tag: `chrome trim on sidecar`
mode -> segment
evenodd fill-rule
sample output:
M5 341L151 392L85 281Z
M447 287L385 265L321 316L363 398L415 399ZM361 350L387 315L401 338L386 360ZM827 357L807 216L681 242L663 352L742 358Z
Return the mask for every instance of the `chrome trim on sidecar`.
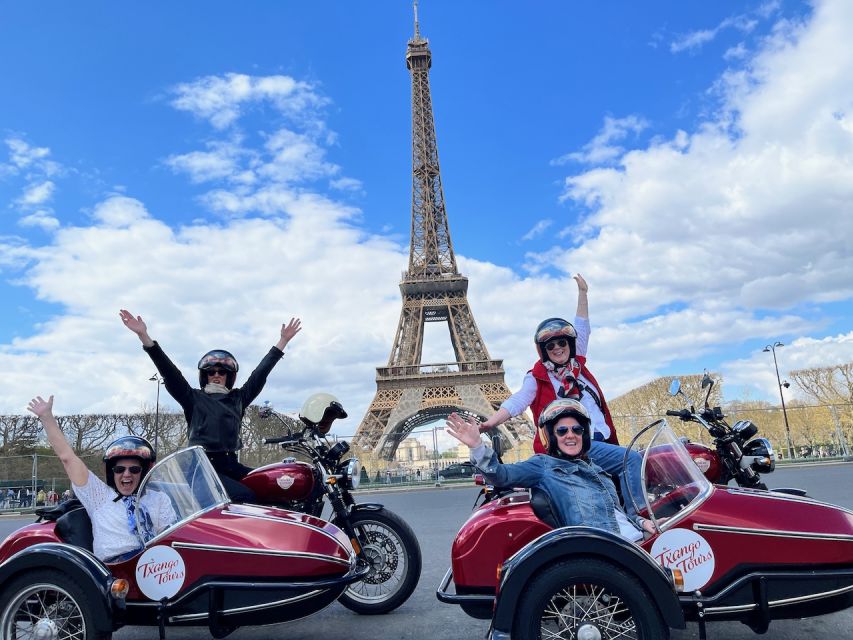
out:
M828 598L853 592L853 585L829 591L778 600L768 601L768 607L773 608ZM704 607L705 615L710 615L750 611L758 608L758 602L746 605L742 605L715 607Z
M282 606L295 603L315 596L327 590L325 589L319 589L289 598L277 601L224 610L219 613L222 615L232 615ZM170 622L175 622L195 620L211 617L209 612L202 613L179 615L169 617Z
M347 560L324 554L305 552L264 549L258 549L243 547L232 547L185 542L173 542L171 546L177 549L185 549L205 551L279 557L302 558L324 560L336 564L349 567L351 564L351 560Z
M853 535L835 534L781 530L759 529L694 523L692 528L696 531L708 531L722 533L728 533L742 535L749 535L801 539L834 541L845 542L853 542Z

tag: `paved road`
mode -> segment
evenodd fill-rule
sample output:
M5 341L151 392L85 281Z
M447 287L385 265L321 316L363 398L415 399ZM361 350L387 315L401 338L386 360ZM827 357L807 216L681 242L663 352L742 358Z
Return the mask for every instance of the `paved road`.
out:
M453 537L470 512L477 489L458 487L363 495L360 500L381 502L404 517L418 534L424 557L424 566L420 584L410 600L394 612L384 616L359 616L336 604L305 620L269 627L241 628L229 637L238 640L281 638L289 640L309 640L322 636L327 640L432 639L439 640L481 640L488 627L488 622L469 618L459 608L437 602L434 592L449 563L449 553ZM794 486L806 488L813 497L853 509L853 497L848 490L853 484L853 464L784 468L767 478L771 487ZM798 640L804 637L824 640L848 638L853 627L853 609L818 618L794 621L776 621L771 624L770 635L775 640ZM743 640L757 637L749 628L738 623L716 623L709 626L709 637ZM116 640L154 639L158 635L154 628L136 627L123 629L115 635ZM167 638L181 640L210 638L206 629L167 629ZM29 520L0 518L0 535L4 536ZM697 625L690 625L687 630L673 633L673 640L698 639Z

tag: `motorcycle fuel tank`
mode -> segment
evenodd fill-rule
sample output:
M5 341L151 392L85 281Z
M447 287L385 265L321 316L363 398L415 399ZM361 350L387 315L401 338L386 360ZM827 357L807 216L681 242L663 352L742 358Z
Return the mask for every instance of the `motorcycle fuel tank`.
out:
M286 461L268 465L255 469L240 481L255 493L261 503L275 504L284 501L295 501L304 500L311 496L316 484L315 467L308 463L297 461Z

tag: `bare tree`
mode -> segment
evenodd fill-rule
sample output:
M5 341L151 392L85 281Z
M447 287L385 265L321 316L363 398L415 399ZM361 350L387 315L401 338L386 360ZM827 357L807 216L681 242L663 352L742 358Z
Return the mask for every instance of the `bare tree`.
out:
M842 364L838 364L825 367L803 369L791 371L790 375L796 385L807 397L812 398L819 404L844 404L853 403L853 362Z
M40 431L40 423L34 415L2 415L0 419L0 456L5 456L32 453L38 442Z
M658 418L665 417L666 410L684 407L684 398L673 398L669 392L670 385L676 377L667 376L659 378L619 396L608 403L616 426L617 433L621 435L620 441L627 440L626 436L632 433L636 427L642 427ZM706 390L701 387L704 373L677 377L681 383L681 390L689 401L698 405L704 400ZM699 426L670 419L669 424L677 434L687 436L695 440L708 440L707 436ZM722 397L721 375L711 374L716 382L709 398L710 406L721 405Z
M74 414L56 417L59 425L76 454L81 457L103 451L106 446L114 437L118 427L121 423L122 416L115 414L100 415L88 414Z

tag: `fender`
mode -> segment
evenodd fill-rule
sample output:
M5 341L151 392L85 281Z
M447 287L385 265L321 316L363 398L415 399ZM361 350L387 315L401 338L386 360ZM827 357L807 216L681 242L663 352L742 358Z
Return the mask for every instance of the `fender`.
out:
M93 608L96 630L102 633L110 633L115 630L113 599L109 591L113 578L111 572L93 555L87 551L71 545L51 542L38 544L25 548L9 558L0 566L0 584L5 584L11 579L22 573L37 569L52 568L64 573L72 578L84 589L86 596L86 604Z
M384 505L379 503L359 503L357 504L353 504L350 511L352 512L361 511L374 511L372 512L380 511L384 509Z
M649 555L639 547L609 532L599 529L580 526L570 526L547 532L521 549L504 564L493 616L493 628L499 630L511 630L518 602L531 578L539 571L557 562L577 556L597 556L621 567L635 575L647 590L658 608L665 623L673 628L684 629L686 625L677 594L663 569L655 563Z

